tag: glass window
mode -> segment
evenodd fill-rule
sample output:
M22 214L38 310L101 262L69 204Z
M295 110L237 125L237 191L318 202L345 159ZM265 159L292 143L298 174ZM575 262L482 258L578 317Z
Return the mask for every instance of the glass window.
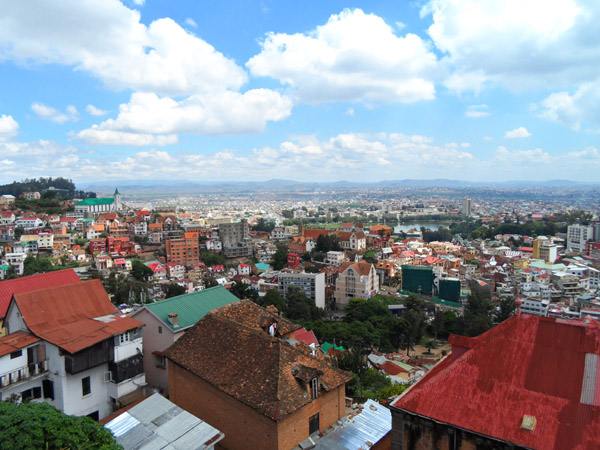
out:
M22 356L22 350L19 350L15 351L10 354L10 358L13 359L17 358Z
M85 396L91 394L91 381L89 375L88 377L84 377L82 380L82 395Z

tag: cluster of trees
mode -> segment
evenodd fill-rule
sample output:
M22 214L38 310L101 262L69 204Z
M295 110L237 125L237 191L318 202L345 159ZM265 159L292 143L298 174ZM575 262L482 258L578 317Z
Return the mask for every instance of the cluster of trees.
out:
M146 283L143 281L145 278L130 279L125 275L114 272L110 272L106 278L102 278L103 285L113 304L117 305L130 303L130 299L138 303L142 297L142 291L144 294L144 298L148 301L149 297ZM151 270L144 265L144 266L152 272Z
M225 265L226 261L225 257L221 254L208 252L207 251L203 251L202 253L201 251L201 259L205 264L208 268L208 266L219 265Z
M316 242L315 251L323 253L327 253L329 251L341 251L342 249L338 237L334 235L328 234L327 236L319 235Z
M565 232L568 223L585 222L583 217L587 217L587 213L580 211L580 213L573 213L567 221L566 217L564 223L557 220L546 219L539 221L529 221L522 223L494 223L485 225L478 221L469 221L455 222L450 225L448 229L451 237L459 233L463 238L476 239L491 239L500 234L514 234L532 236L534 237L543 235L550 236L554 235L558 232ZM432 236L432 231L428 230L428 236ZM445 230L441 231L446 234Z
M301 323L315 321L321 319L323 315L323 311L314 304L314 301L307 297L305 293L296 287L289 287L287 294L287 301L284 297L277 289L270 289L263 297L259 297L257 293L251 288L247 288L255 293L254 297L244 290L243 295L238 295L236 286L243 283L236 283L230 291L239 298L248 298L254 301L261 306L265 307L272 305L276 307L289 320Z
M267 222L263 217L259 218L257 222L252 228L253 231L269 232L270 233L275 227L275 223L273 222Z
M88 417L81 417L65 415L47 403L23 403L18 405L11 402L0 402L0 447L13 450L38 449L54 450L65 449L96 450L114 450L123 449L116 442L111 432Z

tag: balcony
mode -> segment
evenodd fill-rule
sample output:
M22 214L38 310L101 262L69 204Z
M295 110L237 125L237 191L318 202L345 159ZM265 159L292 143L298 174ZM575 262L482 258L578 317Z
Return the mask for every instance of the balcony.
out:
M0 375L0 388L2 389L21 382L33 377L40 375L48 371L48 360L46 359L36 363L30 364L13 370Z

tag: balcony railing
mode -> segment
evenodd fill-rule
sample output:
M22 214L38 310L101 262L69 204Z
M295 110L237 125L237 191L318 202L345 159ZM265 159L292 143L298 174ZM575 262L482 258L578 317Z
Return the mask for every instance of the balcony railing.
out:
M20 382L48 371L48 360L46 359L39 362L26 365L0 375L0 388L5 388L9 386Z

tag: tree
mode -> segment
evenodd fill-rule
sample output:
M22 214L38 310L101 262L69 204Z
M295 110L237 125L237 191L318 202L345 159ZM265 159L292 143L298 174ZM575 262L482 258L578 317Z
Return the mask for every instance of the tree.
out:
M248 299L252 300L256 302L258 299L258 295L257 291L248 285L242 282L237 281L231 286L230 291L231 293L240 299Z
M174 297L185 294L186 292L186 288L175 283L171 283L168 287L167 291L166 296L165 298L169 298Z
M92 450L112 450L123 449L116 442L110 431L97 423L89 417L80 417L65 415L52 406L46 403L25 403L18 405L8 402L0 402L0 448L17 450L24 449L43 449L50 450L69 449Z
M204 262L206 266L220 265L224 265L225 263L225 259L222 255L214 253L206 252L201 252L201 258L203 262Z
M132 268L131 273L133 277L137 280L144 281L153 276L154 272L147 266L138 260L132 260Z
M287 252L283 250L279 249L275 252L273 260L273 268L276 270L280 270L286 265L287 261Z
M296 287L292 286L288 288L287 299L287 317L292 320L303 320L308 321L321 319L322 311L316 306L312 300L307 297L305 293Z
M263 297L259 297L258 302L259 305L265 307L272 305L276 307L279 311L285 313L287 308L285 300L281 293L276 289L269 289Z
M464 329L463 332L468 336L477 336L493 327L492 318L492 313L494 308L492 302L482 293L474 291L469 295L467 304L464 311L463 318Z
M500 301L499 309L495 315L495 319L497 323L500 323L512 316L516 308L515 302L513 298L506 298L501 300Z
M53 265L50 259L46 258L37 258L31 255L30 255L25 258L24 263L24 270L23 275L27 276L28 275L53 271L57 269Z

